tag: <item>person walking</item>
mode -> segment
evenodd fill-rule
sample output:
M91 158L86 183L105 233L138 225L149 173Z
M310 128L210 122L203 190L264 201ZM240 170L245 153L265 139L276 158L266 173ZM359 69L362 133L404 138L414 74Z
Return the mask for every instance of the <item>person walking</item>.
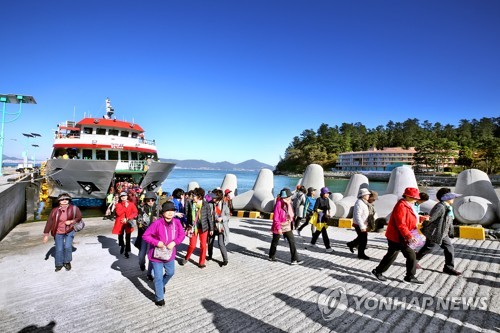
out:
M374 216L375 212L373 205L369 203L369 199L371 194L367 188L361 188L358 193L358 198L354 206L353 211L353 225L357 234L357 238L347 244L351 253L354 253L354 248L358 247L358 258L363 260L367 260L371 259L365 254L365 252L367 245L368 235L368 231L370 228L369 223L370 219L374 220Z
M185 233L180 220L174 217L175 213L175 207L173 202L165 202L162 206L160 218L156 220L148 227L143 236L143 240L151 245L148 251L148 258L153 267L154 275L155 297L155 304L158 306L165 306L165 300L164 300L165 286L174 274L175 268L176 246L182 243L185 237ZM166 254L162 257L156 254L162 249Z
M291 201L291 191L287 187L281 190L274 207L272 230L273 236L269 253L269 261L276 261L275 257L277 246L282 235L287 239L290 248L291 260L292 265L302 264L302 262L299 258L296 247L294 236L292 230L292 224L294 220L294 213Z
M219 247L223 260L219 265L222 267L228 265L228 257L226 247L229 241L229 225L230 211L228 203L224 199L224 195L221 189L216 189L212 192L214 196L211 203L211 208L213 216L214 226L214 235L209 237L208 246L208 255L207 260L212 260L214 242L217 237Z
M138 215L138 211L135 205L128 201L128 197L127 192L120 192L120 201L116 205L115 209L116 215L116 219L111 233L118 235L118 241L120 248L120 254L125 253L125 257L129 259L129 253L131 250L130 242L131 240L131 234L134 230L132 222ZM125 243L123 238L125 232Z
M148 252L149 248L149 244L143 240L143 236L145 232L153 221L157 220L160 216L160 211L159 207L156 202L157 198L156 194L152 190L145 193L143 200L144 204L138 208L138 212L137 221L138 232L136 240L134 244L139 250L138 258L141 271L144 271L146 267L146 256ZM153 268L151 262L149 262L148 267L147 274L147 278L152 281L152 272Z
M452 206L454 199L461 195L451 192L450 188L441 188L436 192L436 197L439 201L432 209L428 220L423 221L421 231L426 237L426 241L424 245L419 251L416 256L417 261L421 260L426 254L430 253L439 246L444 250L445 261L445 265L443 269L443 273L458 276L462 273L454 269L454 248L449 236L450 229L453 228L454 215ZM417 268L421 268L420 265L417 264Z
M304 208L306 197L306 192L307 192L304 186L300 185L299 187L298 185L296 192L292 197L292 204L294 209L295 219L293 229L298 231L298 228L300 224L304 217Z
M305 200L303 214L304 217L305 215L305 221L297 230L297 232L299 236L301 235L301 231L308 225L311 217L314 211L314 208L316 200L315 195L316 189L310 186L307 190L307 194ZM314 232L314 226L311 226L311 230L313 234Z
M73 248L72 247L74 237L76 232L73 228L74 224L79 223L82 219L82 215L80 209L76 206L71 204L71 196L66 193L62 193L57 198L59 206L52 209L50 213L44 229L43 243L47 243L49 236L49 232L54 237L55 243L55 272L60 271L64 267L67 271L71 270L72 252Z
M185 192L181 189L180 188L176 188L172 193L172 198L173 196L172 202L173 202L176 209L175 212L175 217L179 219L184 227L186 224L186 220L187 220L185 215L186 209L185 211L184 198Z
M388 251L376 268L372 270L372 274L380 281L386 281L387 279L383 274L393 263L401 251L406 259L406 275L404 279L405 282L417 284L424 284L415 277L416 273L416 254L410 245L415 245L417 241L411 232L416 232L417 224L417 216L414 209L414 203L420 199L419 191L417 188L407 187L403 194L403 198L397 202L392 212L387 226L386 235L388 243Z
M212 236L214 232L214 224L209 204L204 200L205 194L205 190L202 188L195 188L193 191L193 200L191 204L187 206L188 210L186 213L187 217L187 230L188 234L192 234L185 258L180 263L181 265L185 265L196 248L197 239L200 238L200 248L199 267L202 268L206 267L205 261L207 252L207 241L208 235Z
M327 232L328 225L327 223L329 215L330 207L330 201L329 196L331 193L327 187L323 187L320 191L320 197L316 201L314 206L313 211L318 213L318 226L312 236L311 242L311 246L317 247L316 242L321 233L326 250L326 252L330 253L334 252L330 245L330 241Z

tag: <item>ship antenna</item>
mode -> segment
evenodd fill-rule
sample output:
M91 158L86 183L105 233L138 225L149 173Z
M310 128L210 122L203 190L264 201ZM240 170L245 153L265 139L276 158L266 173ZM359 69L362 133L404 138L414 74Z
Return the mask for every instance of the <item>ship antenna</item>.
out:
M110 100L108 97L106 100L106 115L103 117L106 119L111 119L114 113L114 109L111 105Z
M74 106L73 118L73 122L75 122L75 118L76 106Z

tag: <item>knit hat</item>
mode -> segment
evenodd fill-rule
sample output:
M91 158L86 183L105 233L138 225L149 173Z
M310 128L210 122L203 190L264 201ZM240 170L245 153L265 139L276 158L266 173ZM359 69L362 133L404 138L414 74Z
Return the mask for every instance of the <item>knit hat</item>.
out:
M360 188L358 194L358 196L356 197L360 198L366 195L370 195L371 194L369 190L366 188Z

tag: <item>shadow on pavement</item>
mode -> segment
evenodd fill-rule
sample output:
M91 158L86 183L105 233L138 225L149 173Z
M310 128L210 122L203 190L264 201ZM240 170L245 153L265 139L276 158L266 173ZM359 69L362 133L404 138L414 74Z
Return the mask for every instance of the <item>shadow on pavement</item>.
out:
M56 322L54 321L50 321L46 326L42 326L30 325L25 327L18 332L19 333L50 333L54 332L54 327L56 326Z
M212 321L218 332L283 332L287 332L253 317L241 311L234 309L225 307L209 299L203 299L201 302L202 305L208 312L213 314L213 319Z
M125 277L149 300L154 301L154 292L146 288L143 284L148 282L143 275L138 266L138 260L137 256L129 252L130 258L125 258L120 252L120 248L117 244L117 240L105 236L99 235L97 237L102 246L103 249L107 249L111 255L116 257L117 260L112 263L111 268L121 273ZM151 290L154 290L153 286Z

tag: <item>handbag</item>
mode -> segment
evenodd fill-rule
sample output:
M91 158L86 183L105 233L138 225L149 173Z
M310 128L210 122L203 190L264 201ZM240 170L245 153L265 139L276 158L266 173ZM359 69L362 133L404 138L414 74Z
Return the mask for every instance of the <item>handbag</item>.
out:
M186 237L190 238L192 237L194 233L192 227L187 227L185 231L185 233Z
M73 229L77 232L78 232L84 229L85 225L85 224L82 218L79 222L73 224ZM76 206L73 206L73 217L76 216Z
M291 231L291 225L290 221L288 221L286 222L282 224L281 223L281 227L282 233L284 233L290 231Z
M161 260L166 261L170 260L173 254L173 248L168 250L165 243L164 247L160 248L159 247L155 247L153 254L153 258ZM172 241L175 237L175 224L172 224L172 230L171 228L172 234ZM165 225L165 233L167 236L167 230ZM175 222L170 222L173 223Z
M417 241L413 244L410 243L408 246L415 251L417 249L421 247L425 244L426 240L426 237L422 234L420 233L418 229L414 229L410 231L413 237L413 238Z
M170 251L165 245L163 248L155 247L153 254L153 256L155 259L159 259L165 261L169 261L172 256L173 252L172 248Z

